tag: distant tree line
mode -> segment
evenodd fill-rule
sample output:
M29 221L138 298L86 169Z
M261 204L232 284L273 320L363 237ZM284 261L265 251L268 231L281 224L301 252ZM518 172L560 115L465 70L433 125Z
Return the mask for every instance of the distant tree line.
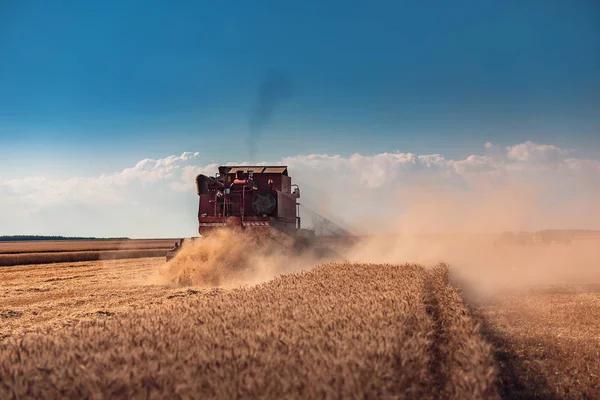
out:
M0 242L13 241L35 241L50 240L57 241L66 240L70 241L79 240L129 240L129 237L100 238L94 237L78 237L56 236L30 235L7 235L5 236L0 236Z

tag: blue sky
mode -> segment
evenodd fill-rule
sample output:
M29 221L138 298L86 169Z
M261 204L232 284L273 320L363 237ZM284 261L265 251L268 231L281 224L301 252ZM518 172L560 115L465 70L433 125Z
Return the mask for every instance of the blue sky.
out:
M4 0L0 4L0 152L2 177L37 175L66 176L77 171L81 176L119 170L141 159L198 150L206 161L239 161L248 159L249 116L256 107L258 86L273 71L287 78L292 94L280 102L256 142L256 159L315 153L343 154L394 151L444 154L449 157L463 157L489 141L505 145L531 140L576 149L586 155L600 150L600 7L593 1L467 1L293 2L270 1L236 2L109 1L97 2Z
M435 214L432 225L413 228L436 230L444 226L467 230L563 227L600 227L597 205L600 201L600 8L596 1L360 1L288 2L66 1L0 0L0 234L58 234L94 236L191 236L196 232L193 180L196 173L214 173L215 163L269 161L289 164L295 181L304 187L302 203L348 224L361 220L380 228L387 222L421 222ZM456 207L427 209L411 215L411 195L418 199L425 181L458 200ZM370 214L383 197L388 200L385 222ZM368 191L351 190L357 183ZM492 218L502 223L490 227Z

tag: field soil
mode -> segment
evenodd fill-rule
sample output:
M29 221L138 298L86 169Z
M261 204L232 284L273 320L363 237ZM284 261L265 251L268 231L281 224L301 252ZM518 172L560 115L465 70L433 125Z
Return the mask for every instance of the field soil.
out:
M0 398L113 397L183 398L193 396L230 398L234 397L305 398L325 397L412 398L497 398L496 371L492 348L482 338L475 322L469 315L458 292L449 285L447 268L442 265L430 271L416 265L327 264L309 271L281 276L264 284L230 290L214 289L169 288L142 284L145 277L151 275L158 261L149 260L22 267L9 276L6 269L0 271L3 292L1 317L5 336L0 345ZM45 334L34 334L39 326L47 330Z

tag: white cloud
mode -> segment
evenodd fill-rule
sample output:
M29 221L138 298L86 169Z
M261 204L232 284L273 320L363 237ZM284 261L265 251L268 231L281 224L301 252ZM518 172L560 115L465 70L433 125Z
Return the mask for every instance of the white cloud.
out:
M562 149L552 145L541 144L537 144L528 140L527 142L507 147L507 155L509 159L526 162L554 163L562 161L571 152L570 150Z
M474 154L459 160L448 159L439 154L385 153L369 156L354 154L348 157L323 154L300 155L269 162L287 164L294 181L301 184L302 204L337 221L373 232L422 223L424 228L438 227L472 229L484 227L486 219L491 228L524 228L535 225L569 224L575 226L600 228L596 199L600 199L600 160L573 158L573 152L553 146L526 142L502 149L490 143L484 144L483 155ZM137 236L141 237L193 235L195 231L196 201L194 178L198 173L215 174L218 164L201 164L199 152L186 152L177 157L173 155L162 159L145 159L119 172L88 178L75 177L64 180L52 180L36 177L0 181L0 234L23 233L45 233L82 235ZM305 222L312 222L309 214L305 213Z
M103 174L97 177L85 178L76 177L64 180L51 180L41 177L34 177L0 182L0 190L6 191L10 195L18 197L25 202L40 205L69 202L82 202L98 204L115 203L128 203L131 199L131 188L138 188L162 182L167 182L173 184L183 184L185 179L189 178L188 168L195 168L192 164L199 155L199 153L184 152L181 156L170 156L163 159L146 159L139 161L133 168L125 168L120 172L109 174Z

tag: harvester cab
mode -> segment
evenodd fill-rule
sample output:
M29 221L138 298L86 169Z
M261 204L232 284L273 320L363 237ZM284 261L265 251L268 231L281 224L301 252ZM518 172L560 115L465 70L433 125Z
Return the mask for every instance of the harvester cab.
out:
M312 232L301 228L301 220L299 214L299 204L300 190L298 184L293 184L289 175L287 166L220 166L217 173L214 177L201 174L196 177L196 187L199 198L198 213L198 232L201 237L220 229L261 230L268 230L273 229L295 238L300 236L304 238L308 237ZM182 242L167 254L167 261L175 256L181 247Z

